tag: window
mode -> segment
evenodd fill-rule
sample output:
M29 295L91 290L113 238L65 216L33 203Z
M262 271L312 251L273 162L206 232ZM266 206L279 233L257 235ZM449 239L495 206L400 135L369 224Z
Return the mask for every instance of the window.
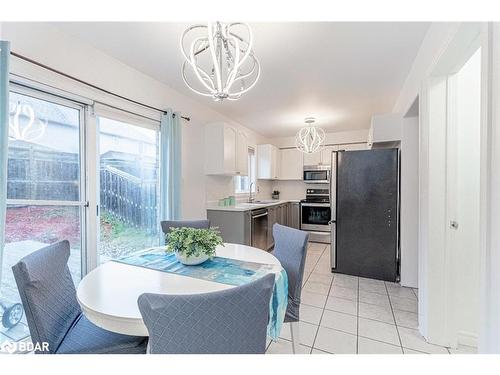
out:
M100 263L150 247L159 245L159 131L105 118L99 116L100 178L100 242L98 250Z
M252 192L256 192L256 165L255 150L252 148L248 148L248 176L234 176L235 193L238 194L250 193L250 184L253 183L252 188Z
M55 242L66 239L70 242L70 251L69 268L76 284L80 279L82 271L82 252L85 231L82 225L85 221L84 216L85 195L82 182L84 175L81 120L83 115L83 108L75 103L64 100L33 90L21 89L14 86L10 94L7 185L7 205L5 246L0 257L0 303L5 310L11 307L20 300L11 267L23 257L37 250ZM30 335L24 318L12 327L7 327L2 323L0 328L14 340L19 341Z

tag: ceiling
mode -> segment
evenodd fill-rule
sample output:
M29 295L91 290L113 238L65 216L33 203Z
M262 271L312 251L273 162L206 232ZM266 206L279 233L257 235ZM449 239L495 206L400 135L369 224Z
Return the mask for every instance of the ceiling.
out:
M257 85L237 101L215 102L209 98L192 93L183 83L180 72L182 58L179 48L179 37L189 23L127 23L58 23L53 25L132 67L166 84L174 89L268 137L292 136L303 124L304 117L313 116L317 118L317 124L328 132L352 130L368 128L372 114L390 112L396 100L430 23L362 22L302 23L251 23L254 36L254 50L261 63L262 73Z

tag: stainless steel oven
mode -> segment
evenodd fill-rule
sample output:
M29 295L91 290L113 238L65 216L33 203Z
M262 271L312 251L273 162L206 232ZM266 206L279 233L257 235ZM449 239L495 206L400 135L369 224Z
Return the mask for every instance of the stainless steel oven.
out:
M301 202L301 229L308 231L330 232L330 227L329 223L332 217L331 212L331 207L330 203L321 203Z
M330 172L331 170L330 166L325 166L315 165L313 166L304 166L303 174L303 178L304 182L309 183L313 183L328 184L330 181Z

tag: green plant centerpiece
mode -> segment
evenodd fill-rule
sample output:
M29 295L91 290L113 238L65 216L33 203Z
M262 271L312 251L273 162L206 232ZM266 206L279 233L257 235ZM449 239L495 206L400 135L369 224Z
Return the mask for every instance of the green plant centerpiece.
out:
M217 245L223 245L223 240L217 228L201 229L185 227L180 227L178 228L170 228L169 233L165 235L166 241L166 251L170 253L174 252L178 261L186 265L199 265L215 255Z

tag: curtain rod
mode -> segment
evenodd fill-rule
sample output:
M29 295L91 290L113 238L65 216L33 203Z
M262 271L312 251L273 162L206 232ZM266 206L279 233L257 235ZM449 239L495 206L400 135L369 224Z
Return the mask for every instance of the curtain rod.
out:
M97 90L141 106L164 113L166 113L166 111L134 100L115 93L80 79L58 70L39 62L25 56L19 54L15 52L11 51L11 55L33 64L75 81ZM182 120L190 121L190 117L180 116Z

